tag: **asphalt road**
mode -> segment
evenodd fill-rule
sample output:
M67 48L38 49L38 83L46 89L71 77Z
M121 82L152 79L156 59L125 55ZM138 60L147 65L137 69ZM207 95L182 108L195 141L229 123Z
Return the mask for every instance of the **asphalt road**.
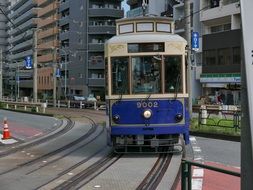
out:
M212 139L200 137L196 137L197 143L201 150L201 154L205 161L217 162L226 165L240 167L240 142L227 141L223 140Z
M2 129L1 130L3 129L3 122L4 118L7 118L8 127L12 137L18 140L26 141L32 138L33 138L44 135L50 132L55 129L55 127L59 126L61 123L59 120L52 117L48 117L37 115L27 114L23 113L0 110L0 125Z

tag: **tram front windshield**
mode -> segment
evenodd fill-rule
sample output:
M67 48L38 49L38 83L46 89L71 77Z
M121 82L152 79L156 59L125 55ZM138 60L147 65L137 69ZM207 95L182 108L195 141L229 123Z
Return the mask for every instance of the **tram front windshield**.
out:
M181 77L182 73L181 66L181 61L182 61L180 56L164 56L164 74L165 80L162 84L161 77L162 65L162 57L152 56L135 56L130 58L128 57L111 57L111 72L112 78L111 82L112 86L112 94L158 94L162 93L162 85L164 83L164 93L174 93L177 88L177 92L182 92L182 84ZM128 62L131 58L131 64Z

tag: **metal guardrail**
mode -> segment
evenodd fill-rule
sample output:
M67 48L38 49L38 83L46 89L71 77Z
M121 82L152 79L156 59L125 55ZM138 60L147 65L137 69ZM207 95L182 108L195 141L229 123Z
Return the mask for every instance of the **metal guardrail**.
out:
M30 108L35 109L34 111L38 112L42 112L45 113L45 109L48 107L54 107L54 105L53 100L40 100L39 98L37 103L33 103L33 99L30 103L28 100L24 101L24 99L20 99L18 100L5 97L1 102L5 104L5 108L8 109L11 107L16 110L17 109L22 107L25 111ZM56 107L61 108L61 107L66 108L81 108L79 109L88 108L98 110L104 110L106 105L105 102L99 101L87 101L67 100L57 100L56 105Z
M238 172L228 170L212 166L203 164L201 163L190 161L191 160L182 159L181 172L181 189L184 190L191 190L192 188L192 177L191 173L192 173L191 167L194 166L195 166L206 169L218 172L225 174L232 175L232 176L241 177L241 174Z
M24 102L8 101L1 101L1 103L3 103L5 107L5 109L8 109L13 108L14 110L23 109L25 111L30 111L28 110L35 112L40 112L45 113L46 109L46 107L47 107L45 103L40 103Z
M209 105L204 105L200 107L198 113L198 125L199 127L202 125L219 127L230 128L234 128L236 132L239 128L240 130L241 111L237 106L225 106L213 105L215 106ZM209 116L211 116L211 114L213 114L217 115L218 120L217 121ZM231 122L231 126L225 125L224 126L224 122ZM206 121L211 121L212 123L209 122L209 123Z

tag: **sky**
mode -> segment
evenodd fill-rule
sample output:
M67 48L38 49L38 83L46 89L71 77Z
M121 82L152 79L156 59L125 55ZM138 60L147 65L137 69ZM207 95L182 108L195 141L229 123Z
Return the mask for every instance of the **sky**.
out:
M124 0L122 3L122 8L123 6L125 14L126 16L126 12L130 9L129 5L126 4L126 1L128 0Z

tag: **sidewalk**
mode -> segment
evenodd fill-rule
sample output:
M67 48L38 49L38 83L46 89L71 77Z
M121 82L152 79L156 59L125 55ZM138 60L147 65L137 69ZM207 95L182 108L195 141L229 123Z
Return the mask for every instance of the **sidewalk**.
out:
M225 174L209 170L196 167L192 167L192 190L240 190L240 178L238 177ZM214 166L217 167L232 171L240 172L240 168L238 168L230 166L226 166L219 163L209 162L205 162L206 165ZM180 179L176 189L177 190L181 190L181 181Z

